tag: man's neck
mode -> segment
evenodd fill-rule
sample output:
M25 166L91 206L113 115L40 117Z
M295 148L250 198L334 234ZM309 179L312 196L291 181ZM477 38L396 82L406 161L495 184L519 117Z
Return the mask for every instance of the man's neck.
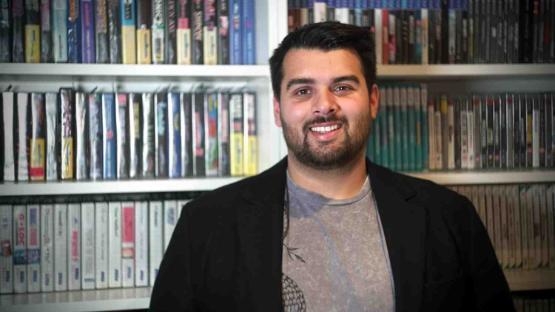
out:
M316 169L300 163L294 156L288 155L288 171L289 175L295 184L311 192L317 193L325 197L333 199L344 199L351 198L358 194L367 177L366 162L364 155L359 157L342 167L334 169Z

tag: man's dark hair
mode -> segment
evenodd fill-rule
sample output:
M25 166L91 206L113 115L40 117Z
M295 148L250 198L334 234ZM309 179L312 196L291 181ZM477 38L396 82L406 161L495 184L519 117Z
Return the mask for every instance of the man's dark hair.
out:
M374 50L374 42L371 36L370 29L337 22L320 22L306 25L288 34L274 51L269 61L270 65L273 92L276 99L280 100L280 87L283 76L283 63L285 56L289 50L297 48L308 49L315 49L325 51L329 51L339 49L350 49L355 51L359 57L369 93L376 79L376 66Z

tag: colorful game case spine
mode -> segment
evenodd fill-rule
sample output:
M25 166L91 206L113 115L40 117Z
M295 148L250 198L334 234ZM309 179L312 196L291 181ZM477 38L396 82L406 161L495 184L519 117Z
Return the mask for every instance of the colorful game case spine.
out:
M110 59L109 55L108 36L108 20L107 5L106 0L97 0L95 3L95 43L96 63L102 64L109 63Z
M46 153L45 155L46 127L44 94L40 93L33 93L30 95L31 99L31 120L30 149L29 172L30 180L35 181L43 181L45 178L45 171L46 162L45 164Z
M155 113L156 117L155 122L155 148L156 156L155 167L156 177L168 177L168 135L169 129L168 120L168 116L167 93L162 92L155 95Z
M229 3L230 24L229 33L230 46L229 50L230 54L230 63L235 65L239 64L243 64L242 53L242 33L241 8L242 0L230 0Z
M203 50L203 64L208 65L213 65L217 64L218 58L218 32L216 12L216 0L204 0L203 13L203 32L202 36Z
M94 180L102 179L103 175L103 159L102 155L103 151L103 134L102 111L102 93L92 93L88 95L88 115L89 119L88 123L89 127L89 141L88 139L90 160L89 165L89 177Z
M52 20L53 50L54 62L59 63L65 63L68 61L67 28L67 23L66 23L68 11L68 5L67 0L52 0Z
M67 259L68 267L68 290L79 290L81 287L81 274L82 276L81 267L81 204L77 203L69 203L67 209L67 215L68 219L67 223L68 249Z
M14 274L13 265L14 263L13 254L14 238L17 236L13 236L13 226L14 222L12 205L1 204L0 207L0 294L7 294L13 292L13 286Z
M75 157L74 153L75 141L74 118L75 112L74 99L75 99L73 90L68 88L60 88L61 126L61 179L64 180L73 179L75 170Z
M142 165L141 167L142 171L141 173L142 177L155 177L155 160L156 156L155 141L155 114L153 96L151 93L142 93L142 104L141 108L142 114L142 153L141 157Z
M81 50L80 25L81 21L80 12L80 4L79 0L68 0L67 32L68 63L81 63L82 60L81 55Z
M177 64L177 15L176 0L170 0L166 2L166 7L165 22L166 26L165 43L165 50L166 54L165 61L166 64Z
M114 94L110 93L104 93L102 96L102 118L103 134L102 138L103 142L103 179L115 179L116 177L117 162L116 157L116 124L115 111L116 113L115 105Z
M135 206L135 280L134 286L139 287L148 286L148 202L144 201L136 201Z
M247 64L252 65L256 63L256 56L255 23L255 0L243 0L242 13L242 26L243 60L243 64Z
M137 41L137 64L151 64L152 62L151 36L152 14L151 1L139 1L137 4L137 29L136 33Z
M25 62L28 63L40 63L40 19L39 0L26 0L25 3L25 9L24 40Z
M95 220L95 208L94 203L90 202L81 203L81 266L82 270L81 279L81 289L95 289Z
M193 154L192 131L192 93L181 93L181 111L182 109L181 120L182 123L181 128L181 136L183 141L181 146L182 148L182 176L193 176Z
M117 145L116 149L117 161L117 179L124 179L129 177L129 160L128 123L128 94L124 93L116 93L116 139Z
M135 209L134 202L122 202L122 247L121 251L122 273L122 287L133 287L135 280L135 264L134 266L136 252L135 245Z
M177 222L177 200L166 200L163 202L164 208L164 215L163 234L164 232L163 239L163 248L164 252L166 251L171 239L174 230Z
M207 176L214 176L218 175L218 162L219 158L218 151L218 101L217 92L210 91L204 94L205 116L204 115L205 134L205 172Z
M191 13L191 19L192 39L191 43L192 55L192 64L203 64L204 59L203 54L203 0L192 0Z
M168 95L168 124L169 128L168 135L168 143L169 141L168 150L169 178L173 178L180 177L182 169L181 146L182 142L181 135L181 113L180 94L176 92L170 92Z
M81 49L82 63L96 63L95 28L95 23L94 18L95 10L93 0L81 0L80 7L80 19L81 25L80 34L81 42L80 47Z
M166 26L164 22L165 20L165 5L163 0L153 0L152 5L152 64L165 64L165 28Z
M76 92L75 95L75 163L76 170L75 171L75 176L77 180L81 180L88 179L89 175L89 167L88 169L89 156L87 152L87 147L89 140L87 125L88 114L87 107L87 95L82 92Z
M97 202L94 209L95 213L95 287L98 289L104 289L108 287L108 263L109 253L108 246L109 242L108 229L109 224L108 221L108 204L105 202Z
M121 39L121 30L120 7L120 0L107 0L108 33L109 59L111 64L119 64L122 62Z
M14 93L6 91L7 92L2 92L2 130L4 148L2 154L3 164L2 162L3 172L2 181L15 181L15 170L14 127L14 110L15 106L14 99Z
M243 102L243 94L233 92L230 96L230 103L229 107L230 111L230 152L231 176L242 176L244 173L244 163L243 159L244 151L244 139Z
M23 63L25 54L24 53L24 6L23 1L12 1L12 39L12 63Z
M192 121L193 139L193 176L206 176L205 167L205 152L206 154L205 145L205 121L204 116L205 112L204 107L204 94L200 92L195 92L193 95L193 117Z
M13 251L13 261L14 283L13 287L14 293L27 293L27 261L28 258L27 253L27 231L26 229L27 225L26 205L13 205L13 236L14 240Z
M41 262L40 266L41 282L41 292L50 292L54 290L54 261L55 257L54 252L54 204L43 204L40 208L40 233Z
M52 30L51 21L51 0L40 0L40 29L41 33L40 38L40 63L51 63L53 60Z
M122 287L122 276L121 272L122 264L121 258L122 252L122 232L121 234L122 226L121 215L122 215L120 202L110 202L108 207L109 211L109 216L108 220L109 228L108 232L109 238L108 242L109 246L109 270L108 287L113 288Z
M28 141L29 137L28 130L28 115L29 107L28 98L29 94L21 92L17 94L17 131L18 135L17 146L17 181L28 181L29 177L28 164L28 154L29 150Z
M141 127L141 94L137 93L129 94L129 177L134 178L139 177L141 173L141 148L142 144Z
M41 282L40 279L40 256L41 252L40 239L40 225L39 204L31 204L27 206L27 255L28 259L27 266L27 292L31 293L40 291Z
M191 64L191 24L190 20L191 6L191 0L178 0L177 13L177 64L182 65L186 65Z
M256 108L256 95L252 92L246 92L243 94L244 102L244 135L244 174L247 175L255 175L258 171L258 134L256 116L257 111Z
M122 0L120 9L121 11L121 28L122 60L123 64L136 64L136 53L137 49L136 42L136 0Z
M218 0L217 5L217 23L218 27L217 48L217 64L230 64L229 34L230 25L228 0Z
M11 62L12 57L11 56L11 17L10 4L11 0L1 0L0 3L0 62L6 63Z
M149 285L154 285L156 278L158 274L159 268L163 255L163 207L161 201L149 201L149 229L148 233L149 237Z
M67 204L54 204L54 254L55 258L54 265L54 291L63 291L67 290L67 283L68 279L67 274L67 258L68 248L67 244L68 240L67 231Z
M218 92L218 104L219 108L218 113L218 147L219 157L218 161L219 165L219 170L218 174L221 176L230 176L230 125L229 92Z

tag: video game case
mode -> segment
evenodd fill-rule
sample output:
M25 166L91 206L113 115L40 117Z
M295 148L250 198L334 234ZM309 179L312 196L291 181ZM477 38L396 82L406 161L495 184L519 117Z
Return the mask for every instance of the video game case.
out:
M91 93L87 95L88 113L88 143L88 151L90 156L89 161L89 177L93 180L102 179L103 175L103 136L102 113L102 93Z
M16 159L17 159L17 181L28 181L29 179L28 163L29 155L28 156L29 148L28 144L29 136L28 120L29 112L29 103L28 99L29 95L28 93L21 92L17 94L17 155Z
M174 178L181 177L182 168L181 147L182 142L181 135L181 111L180 94L176 92L169 92L168 95L168 153L169 178Z
M15 173L15 159L14 138L15 140L14 131L14 118L15 110L14 93L7 91L2 93L2 133L3 135L2 140L4 147L2 154L2 173L3 171L2 179L4 182L9 181L15 181L16 176Z
M102 120L103 134L102 138L103 142L103 179L115 179L117 170L116 161L117 154L116 153L116 111L114 95L113 93L104 93L102 96Z
M137 62L136 55L137 57L136 32L136 0L124 0L121 2L120 11L121 24L122 64L136 64Z
M193 176L206 176L205 168L206 170L205 163L206 152L205 147L205 120L204 116L205 112L204 105L204 93L198 91L193 93L192 103L193 107L192 129L193 135L192 134L193 150Z
M142 164L141 169L141 177L155 177L155 167L156 163L155 160L156 156L155 141L155 114L153 96L151 93L143 93L142 96L141 108L142 114L142 149L141 160Z
M65 63L68 61L68 57L67 50L68 52L67 37L67 23L66 23L68 12L68 4L67 0L52 0L52 36L54 63Z
M68 270L68 290L77 290L81 289L81 278L82 274L81 259L81 219L81 204L77 203L69 203L67 206L67 222L68 252L67 256Z
M28 261L27 248L27 241L28 237L27 228L27 209L25 205L13 205L13 236L14 240L13 249L13 266L14 280L13 289L14 293L27 293L27 265Z
M24 49L24 5L23 1L12 1L11 12L11 18L12 32L11 37L12 41L11 45L12 49L11 53L12 55L12 63L23 63L25 58Z
M217 11L216 15L218 31L216 48L217 46L217 64L230 64L229 34L230 23L229 14L229 5L228 0L217 0Z
M192 94L187 92L188 93L181 93L180 97L181 107L181 134L182 142L181 146L182 150L181 152L182 160L182 169L181 176L185 177L193 175L193 153L192 130L192 116L193 112L192 107Z
M540 129L540 108L539 97L535 94L530 96L532 103L532 168L540 168L540 133L539 135Z
M129 166L129 177L134 178L139 177L141 173L141 149L142 145L141 126L141 94L137 93L130 93L129 96Z
M244 128L243 93L234 92L230 94L230 103L229 107L230 111L230 152L231 176L240 176L244 175Z
M51 22L51 0L40 0L40 63L51 63L53 60L52 29Z
M45 96L46 132L46 181L52 181L57 180L59 176L59 170L60 162L59 164L60 138L58 135L59 127L59 117L60 115L58 111L58 93L46 93Z
M192 64L203 64L204 59L203 50L203 0L192 0L191 9L191 23L192 39L191 43L192 55Z
M60 168L61 174L61 179L64 180L73 179L75 175L75 156L74 152L75 142L75 130L74 126L75 102L74 91L69 88L62 88L60 91L60 109L61 137L60 141L61 145L61 164Z
M67 231L68 227L67 218L67 204L54 204L54 255L55 259L54 264L54 291L63 291L67 290L68 284L67 270L68 240Z
M136 254L135 245L135 209L134 202L121 202L122 215L121 217L122 227L121 231L122 235L121 252L122 274L122 287L133 287L135 282L135 252Z
M168 114L167 93L162 92L155 94L155 112L156 116L155 123L155 151L156 155L155 168L156 177L168 177L168 168L169 170L168 161L168 134L169 130L168 119Z
M109 214L108 209L108 203L104 202L96 202L94 207L95 217L95 227L94 231L95 235L95 289L103 289L108 288L109 262L109 252L108 247L110 238L108 235L108 225L109 227L108 218Z
M218 147L218 99L217 92L213 91L207 91L204 95L204 112L205 140L204 138L205 146L205 172L206 176L214 176L218 175L219 166L218 162L219 158Z
M95 30L95 23L94 19L95 9L93 4L93 0L81 0L80 5L80 35L81 41L80 45L81 61L83 63L96 63L96 59Z
M106 0L107 2L108 41L109 53L109 59L111 64L118 64L122 63L121 36L122 36L121 31L120 6L121 0Z
M514 95L506 93L504 96L505 116L506 131L505 132L506 154L506 168L515 168L514 163L514 142L513 138L514 132Z
M117 176L118 179L124 179L129 178L129 145L128 108L129 107L128 100L128 94L124 93L116 93L116 134Z
M163 254L163 206L162 201L150 201L149 204L149 275L149 285L153 287L158 273L160 264L162 260Z
M177 13L176 0L170 0L166 2L166 9L165 20L164 22L166 26L165 41L166 52L165 61L166 64L177 64Z
M191 0L177 0L177 36L176 40L177 44L176 48L177 52L177 64L182 65L187 65L192 63L191 55L191 40L192 35L191 30L191 21L190 17L191 11Z
M218 60L218 37L217 15L216 0L204 0L203 9L202 39L203 47L202 46L203 54L203 64L208 65L213 65L217 64Z
M254 92L246 92L243 94L244 104L244 133L244 140L245 138L244 147L244 166L245 164L244 173L246 175L255 175L258 170L258 134L256 116L257 111L256 108L256 98Z
M0 3L0 62L7 63L11 62L11 42L11 19L10 0L1 0Z
M165 14L165 4L163 0L153 0L152 3L152 46L152 64L164 64L166 52L165 51L165 28L168 26L164 24L166 19Z
M166 200L163 202L164 208L164 213L163 234L164 232L163 241L163 251L166 251L169 244L178 219L177 210L177 200Z
M121 271L122 265L122 232L121 234L122 226L122 206L120 202L108 202L108 210L109 214L108 221L109 226L108 233L108 243L109 247L108 266L109 270L108 285L109 288L116 288L122 286L122 275Z
M82 42L80 36L81 21L80 10L80 0L68 0L67 30L67 46L68 50L67 54L69 63L81 63L82 61L81 49L80 49Z
M230 97L228 92L223 91L218 93L218 129L218 175L223 176L230 176L230 107L229 109L230 101Z
M152 50L151 46L152 34L151 30L152 20L152 14L151 1L137 1L137 28L136 32L137 44L137 64L152 64Z
M525 95L525 125L526 123L525 132L526 152L525 156L526 162L526 168L532 168L534 163L534 137L533 133L534 125L534 99L532 95Z
M40 292L49 292L54 291L54 263L55 259L54 248L54 204L42 204L40 208L40 247L41 251L40 260L40 279L41 281Z
M85 202L81 204L81 266L82 270L81 279L81 289L95 289L96 283L95 278L96 274L95 267L95 204L91 202Z
M553 131L554 128L555 118L553 118L553 114L555 109L553 100L554 98L553 93L545 93L544 96L545 106L546 104L545 113L545 167L554 167L554 159L555 131Z
M87 94L80 92L76 92L75 95L75 163L75 176L76 180L84 180L89 178L89 160L88 148L89 138L87 126L88 113L87 106Z
M95 3L95 10L94 21L95 25L94 29L95 35L95 43L96 63L101 64L108 63L110 62L108 40L108 15L107 4L106 0L97 0Z
M14 263L13 247L14 245L13 226L14 222L12 205L2 204L0 207L0 294L8 294L13 292L14 282L14 271L13 267Z
M243 51L243 64L253 65L256 64L256 49L255 16L256 18L255 1L253 0L244 0L242 8L243 9L242 14L242 26L243 35L242 33Z
M29 163L29 176L31 181L43 181L45 177L46 156L45 152L46 144L46 128L45 109L44 94L40 93L31 93L30 96L31 101L30 106L31 119L30 140L29 144L30 148L29 155L30 156Z
M24 40L25 62L28 63L39 63L41 54L40 47L40 13L39 0L25 0L24 27Z
M229 21L230 25L229 29L230 51L230 64L236 65L243 64L243 55L242 51L243 47L242 42L242 30L241 12L242 0L229 0Z
M148 286L148 225L148 202L144 201L136 201L135 204L135 277L134 286L139 287Z

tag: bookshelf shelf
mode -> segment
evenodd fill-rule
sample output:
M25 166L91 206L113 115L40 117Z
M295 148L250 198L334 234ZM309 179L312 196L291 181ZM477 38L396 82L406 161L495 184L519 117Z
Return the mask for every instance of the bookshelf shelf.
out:
M446 79L457 79L480 78L485 79L494 77L499 78L516 77L521 80L524 77L532 77L536 78L543 77L547 77L555 75L555 65L547 64L444 64L440 65L377 65L377 77L383 79L407 80L420 79L435 79L439 78Z
M550 289L555 289L555 270L547 270L544 269L540 270L531 270L527 271L517 270L508 270L504 271L506 277L508 281L511 291L545 290Z
M406 173L412 176L434 181L436 183L443 185L488 184L501 184L524 183L540 183L555 182L555 170L538 169L534 170L530 169L525 170L495 171L491 170L483 171L446 171L414 173Z

